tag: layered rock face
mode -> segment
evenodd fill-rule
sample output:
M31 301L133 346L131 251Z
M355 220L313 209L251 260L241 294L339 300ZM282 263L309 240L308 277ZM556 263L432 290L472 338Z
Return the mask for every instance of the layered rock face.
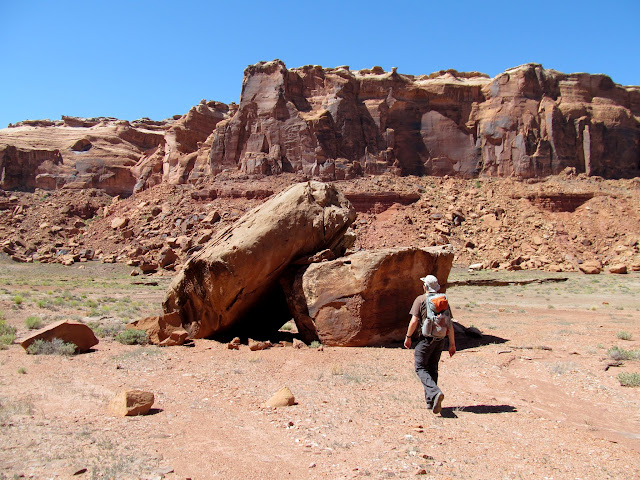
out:
M314 65L289 70L278 60L247 67L239 107L230 119L219 123L213 138L208 163L198 162L196 171L213 174L225 168L239 168L248 173L277 173L281 171L299 171L325 178L348 178L364 171L370 173L392 172L400 174L431 175L538 177L557 173L568 166L591 175L610 177L635 176L640 170L639 130L640 88L616 85L606 75L564 74L531 63L512 69L491 79L481 74L461 74L453 71L417 77L384 71L377 66L371 70L351 71L346 66L328 70Z
M222 232L187 262L171 283L163 305L165 313L178 312L191 338L203 338L228 330L246 317L251 319L254 326L269 324L267 329L280 326L290 318L284 305L285 318L279 318L273 303L277 296L280 278L291 263L300 257L311 255L324 249L334 249L338 255L344 253L345 248L341 247L347 229L355 218L355 211L346 199L333 187L316 181L294 185L243 216L229 229ZM270 308L258 308L268 303Z
M580 73L564 74L532 63L511 69L492 79L480 73L462 73L451 70L428 75L412 76L376 67L352 72L348 67L326 68L311 66L289 69L279 60L249 66L245 71L239 105L202 101L185 115L158 122L146 119L130 122L108 118L27 121L0 131L0 157L3 188L100 188L113 195L126 195L165 182L173 184L196 183L229 168L251 174L276 174L280 172L302 172L310 177L331 180L389 172L398 175L475 176L531 178L556 174L570 166L578 172L612 178L640 176L640 87L621 87L605 75Z
M420 278L429 274L436 275L442 285L445 285L455 256L451 246L424 248L399 248L357 252L345 257L326 262L315 263L297 273L287 296L291 310L302 339L308 343L316 339L325 345L342 346L378 346L402 341L406 333L411 305L414 299L423 292Z

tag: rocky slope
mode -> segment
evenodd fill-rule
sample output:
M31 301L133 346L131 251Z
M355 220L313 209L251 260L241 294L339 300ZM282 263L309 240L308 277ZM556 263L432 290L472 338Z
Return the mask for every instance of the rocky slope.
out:
M640 183L638 179L611 180L574 174L571 170L542 180L484 179L467 179L384 175L334 182L356 208L357 217L353 227L357 238L354 250L409 246L423 247L451 243L455 250L455 265L467 266L480 263L486 268L559 270L574 271L585 262L595 260L608 267L618 264L640 267ZM108 262L130 263L137 271L171 271L183 264L187 257L201 249L212 236L228 227L244 213L293 183L305 180L300 174L252 177L235 173L221 173L212 181L197 186L160 184L127 198L112 197L97 189L23 192L6 192L0 198L0 237L4 251L19 261L61 262L71 264L93 258Z

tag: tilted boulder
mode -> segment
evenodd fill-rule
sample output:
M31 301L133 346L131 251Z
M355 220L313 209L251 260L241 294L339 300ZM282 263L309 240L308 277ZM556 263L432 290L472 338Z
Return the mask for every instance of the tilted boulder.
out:
M83 323L69 320L62 320L43 327L27 337L21 340L20 344L26 350L31 344L37 340L50 341L57 338L67 343L73 343L76 347L76 353L85 352L99 343L99 341L90 327Z
M318 182L309 182L294 185L247 213L228 229L222 232L186 263L170 285L162 307L166 313L178 312L191 338L203 338L227 330L243 319L253 307L269 296L274 287L279 288L279 278L287 267L296 259L326 249L345 250L341 245L346 231L355 218L355 209L335 187ZM253 320L256 324L267 321L268 311L262 316Z
M421 277L431 274L437 277L441 285L445 285L452 265L454 256L452 248L448 245L423 249L407 247L372 251L363 251L332 261L313 264L296 275L287 297L299 331L304 341L320 340L324 345L339 346L378 346L403 341L410 318L409 311L415 298L423 292Z

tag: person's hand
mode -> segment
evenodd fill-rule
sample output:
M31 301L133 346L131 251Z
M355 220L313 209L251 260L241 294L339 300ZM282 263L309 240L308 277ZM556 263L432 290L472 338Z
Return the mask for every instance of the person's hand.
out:
M449 354L451 358L456 352L456 348L455 344L450 344L449 349Z
M404 346L406 349L410 348L412 343L411 338L412 337L405 337Z

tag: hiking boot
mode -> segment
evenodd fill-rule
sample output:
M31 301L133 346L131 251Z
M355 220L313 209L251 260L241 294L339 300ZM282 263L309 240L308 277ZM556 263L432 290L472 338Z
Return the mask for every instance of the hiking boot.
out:
M444 399L444 394L441 392L436 395L436 396L434 400L433 412L434 414L438 414L441 412L442 408L442 403Z

